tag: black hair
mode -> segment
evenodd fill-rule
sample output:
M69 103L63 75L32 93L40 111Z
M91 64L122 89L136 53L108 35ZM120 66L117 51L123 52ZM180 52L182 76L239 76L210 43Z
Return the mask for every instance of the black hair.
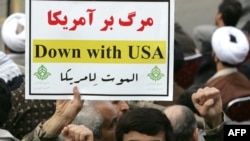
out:
M200 115L200 114L196 108L195 107L192 101L192 97L193 93L198 92L196 91L200 88L204 88L205 86L205 84L203 83L196 83L198 84L194 84L189 87L183 91L177 100L176 103L177 104L186 106L194 112L195 114Z
M221 4L220 4L218 9L220 14L222 14L222 18L224 22L225 25L228 26L236 26L236 25L240 18L242 13L242 7L241 3L237 0L223 0Z
M174 74L175 74L181 70L181 69L184 65L184 54L182 49L181 48L180 44L175 40L174 41Z
M223 66L230 67L233 68L231 67L236 67L238 65L228 63L228 62L221 61L221 64L222 62Z
M249 21L248 20L242 28L242 30L246 35L250 34L250 20Z
M165 133L165 140L168 141L173 141L174 136L173 135L173 131L172 126L169 119L167 117L163 112L157 109L153 108L137 108L131 110L127 112L119 119L116 130L116 140L119 141L123 141L123 138L124 134L128 133L131 131L135 131L143 134L150 135L155 135L162 131Z

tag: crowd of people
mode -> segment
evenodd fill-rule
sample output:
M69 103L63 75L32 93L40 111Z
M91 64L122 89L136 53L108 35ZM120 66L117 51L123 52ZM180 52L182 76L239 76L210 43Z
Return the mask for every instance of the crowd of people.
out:
M14 13L7 17L1 28L1 36L4 43L4 51L0 51L0 140L27 141L130 141L143 141L147 140L168 141L224 141L224 136L223 129L225 124L235 122L224 111L231 100L242 97L250 96L250 83L249 79L250 65L248 57L250 53L249 49L250 37L250 0L222 0L218 7L218 11L215 17L215 25L201 25L194 29L194 35L189 35L184 31L179 23L175 21L174 62L174 73L176 74L183 66L185 62L184 57L195 54L201 54L202 59L193 82L188 88L183 88L176 82L174 82L173 101L120 101L98 100L85 100L80 94L77 87L73 88L73 100L25 100L25 93L25 13ZM243 124L250 124L247 120Z

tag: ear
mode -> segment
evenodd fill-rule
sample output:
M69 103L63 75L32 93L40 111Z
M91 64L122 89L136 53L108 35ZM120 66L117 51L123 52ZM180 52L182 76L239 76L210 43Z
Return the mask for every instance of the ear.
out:
M220 62L220 61L216 55L215 54L214 59L215 63Z
M217 14L217 18L220 20L222 20L222 15L219 11Z
M248 33L247 38L250 44L250 33L249 35Z
M220 27L223 26L224 26L224 22L222 18L222 15L219 11L216 15L215 21L216 19L216 25Z
M213 50L211 54L213 59L216 64L219 60L214 51Z
M193 141L198 141L199 137L198 138L199 134L199 129L197 128L196 127L193 133Z
M10 52L10 51L6 44L4 44L4 50L5 54L9 54Z

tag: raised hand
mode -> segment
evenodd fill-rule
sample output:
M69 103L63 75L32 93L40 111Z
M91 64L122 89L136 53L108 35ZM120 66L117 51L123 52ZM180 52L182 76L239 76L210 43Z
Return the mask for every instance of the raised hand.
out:
M64 141L93 141L94 139L92 131L83 125L74 125L73 124L66 126L62 131L62 136L63 134Z
M219 125L222 121L222 102L219 90L213 87L204 87L206 88L201 88L197 90L197 92L192 95L192 100L195 107L199 112L202 117L204 117L205 121L211 126L213 127Z

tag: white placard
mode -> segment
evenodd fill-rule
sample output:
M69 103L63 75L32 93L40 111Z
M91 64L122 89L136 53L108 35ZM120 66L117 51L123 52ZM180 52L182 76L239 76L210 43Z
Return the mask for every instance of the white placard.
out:
M173 96L173 67L174 13L174 0L164 1L60 1L52 1L26 0L27 29L26 56L26 99L65 99L72 98L72 94L73 86L77 86L84 99L129 100L172 100Z

